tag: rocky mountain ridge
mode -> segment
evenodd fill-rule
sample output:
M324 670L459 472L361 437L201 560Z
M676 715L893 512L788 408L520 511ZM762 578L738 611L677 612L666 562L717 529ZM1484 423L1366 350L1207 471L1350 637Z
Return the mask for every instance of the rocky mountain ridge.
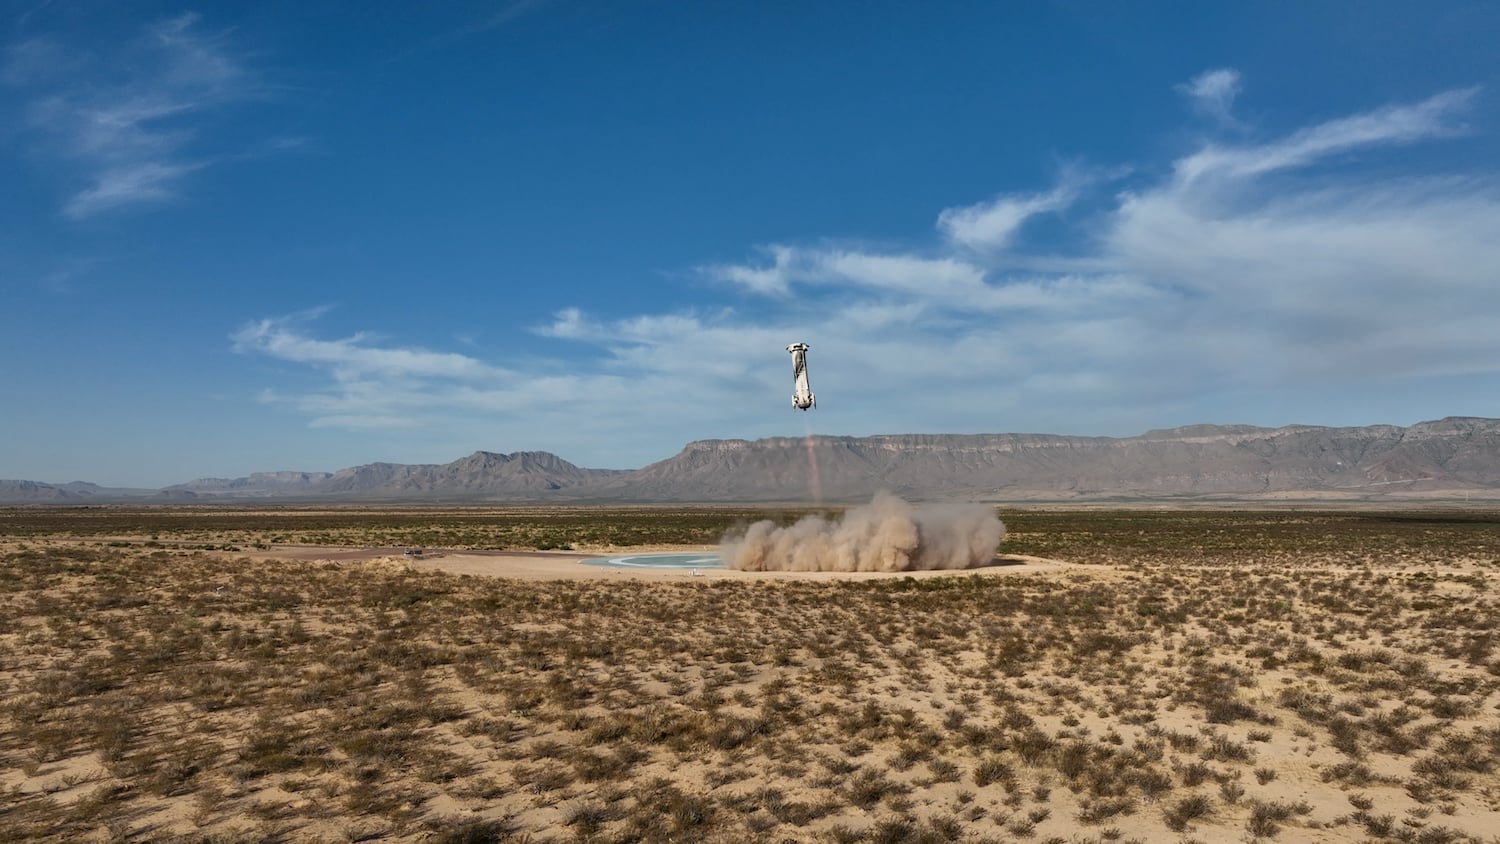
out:
M63 484L54 484L34 481L0 479L0 503L51 502L60 503L133 499L158 496L161 491L153 489L125 488L110 488L87 482L75 481Z
M0 481L0 501L58 503L121 500L216 501L653 502L858 501L883 488L913 499L1026 500L1109 500L1187 498L1267 499L1321 496L1365 498L1456 496L1500 497L1500 419L1451 417L1409 426L1328 427L1295 425L1272 429L1241 425L1193 425L1122 438L1029 434L827 436L694 441L673 457L633 470L587 469L547 452L496 453L480 451L447 464L372 463L331 472L266 472L235 479L202 479L157 490L110 490L77 483L57 486L27 481Z

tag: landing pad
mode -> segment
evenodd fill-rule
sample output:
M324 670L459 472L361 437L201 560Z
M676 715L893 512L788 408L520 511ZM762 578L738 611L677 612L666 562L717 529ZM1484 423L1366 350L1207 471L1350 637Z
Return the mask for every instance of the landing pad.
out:
M680 553L634 554L594 558L581 561L583 565L620 568L669 570L720 569L726 568L716 552L698 552Z

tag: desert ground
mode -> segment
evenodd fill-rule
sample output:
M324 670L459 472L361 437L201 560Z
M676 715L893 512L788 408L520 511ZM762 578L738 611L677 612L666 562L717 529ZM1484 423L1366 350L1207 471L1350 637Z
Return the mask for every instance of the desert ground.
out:
M623 551L711 549L725 532L759 518L793 521L797 508L320 508L17 507L0 511L0 840L343 841L1142 841L1500 841L1500 605L1500 512L1490 506L1399 510L999 509L1009 531L989 564L965 571L874 574L622 570L581 565L579 560Z

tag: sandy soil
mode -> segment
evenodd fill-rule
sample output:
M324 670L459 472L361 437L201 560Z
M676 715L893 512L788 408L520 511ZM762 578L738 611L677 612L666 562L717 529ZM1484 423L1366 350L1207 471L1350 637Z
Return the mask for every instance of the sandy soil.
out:
M712 546L596 547L578 551L489 551L300 545L206 551L166 541L125 552L97 579L66 557L14 564L12 592L1 591L0 642L10 740L1 746L0 791L38 817L93 818L120 802L120 831L244 840L281 828L283 840L355 840L391 827L371 807L419 818L386 839L422 840L421 824L441 818L507 819L521 829L582 838L584 809L633 811L657 776L714 801L727 840L820 840L837 824L865 830L890 817L953 818L982 840L1250 841L1247 820L1256 806L1301 806L1275 840L1345 842L1373 840L1488 841L1500 827L1500 654L1492 654L1499 555L1391 546L1372 561L1349 552L1249 560L1086 565L1009 553L978 569L900 573L685 571L582 566L591 557L657 552L712 552ZM977 591L793 589L795 583L908 577L1040 575ZM531 583L452 582L455 600L444 613L408 612L392 597L422 599L421 587L383 572L442 572ZM1109 770L1103 785L1127 783L1128 811L1085 822L1091 772ZM768 806L835 799L839 808L807 825L771 822ZM457 714L448 720L390 728L416 698ZM1169 832L1165 815L1189 796L1206 796L1211 812ZM2 552L142 538L0 540ZM864 804L849 796L860 774L877 774L897 787ZM632 753L628 779L591 778L589 765ZM786 589L684 589L697 580L769 581ZM1166 776L1170 790L1150 796L1128 779L1139 768ZM1013 768L1014 781L978 783L978 766L996 758ZM1017 748L1032 733L1056 744L1028 762ZM764 731L741 741L720 728L765 718ZM301 566L243 565L245 560L328 562L284 583ZM272 740L284 734L317 752L305 763ZM1241 703L1249 714L1214 715L1221 700ZM407 810L375 802L404 796L422 797ZM1090 754L1067 769L1063 753L1074 747ZM1209 755L1219 739L1245 757ZM735 799L758 808L730 821ZM385 773L374 785L356 778L365 769ZM631 731L655 718L660 735ZM1370 833L1384 817L1393 835ZM621 588L575 588L604 580Z

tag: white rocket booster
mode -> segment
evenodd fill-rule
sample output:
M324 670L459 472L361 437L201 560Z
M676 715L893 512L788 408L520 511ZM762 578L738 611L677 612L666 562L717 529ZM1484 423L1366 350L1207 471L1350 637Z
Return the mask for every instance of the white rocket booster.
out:
M786 349L792 356L794 379L794 394L792 400L792 406L804 411L816 405L816 399L810 387L807 371L806 353L810 348L808 344L799 342L788 345Z

